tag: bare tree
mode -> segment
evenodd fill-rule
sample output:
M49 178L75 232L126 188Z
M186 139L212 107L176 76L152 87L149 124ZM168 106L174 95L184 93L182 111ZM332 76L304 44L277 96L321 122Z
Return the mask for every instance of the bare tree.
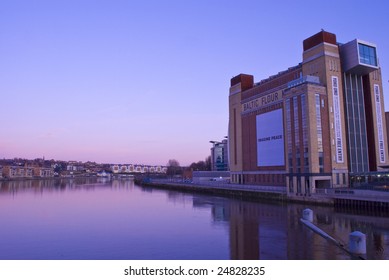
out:
M211 169L211 156L208 156L205 160L205 170L211 171L212 167Z
M178 161L174 159L170 159L167 164L167 175L173 177L177 175L180 175L182 172L180 165Z

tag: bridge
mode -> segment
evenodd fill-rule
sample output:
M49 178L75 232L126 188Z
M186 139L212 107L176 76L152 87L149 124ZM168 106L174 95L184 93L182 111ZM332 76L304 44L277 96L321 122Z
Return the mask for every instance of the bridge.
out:
M150 173L157 173L166 174L167 170L167 166L156 165L152 165L132 164L117 164L111 166L111 169L114 174L119 173L129 173L133 174Z

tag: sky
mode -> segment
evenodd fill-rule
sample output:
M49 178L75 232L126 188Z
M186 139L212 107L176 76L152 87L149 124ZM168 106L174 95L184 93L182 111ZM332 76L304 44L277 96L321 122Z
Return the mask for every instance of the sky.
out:
M338 42L346 43L356 38L375 43L382 72L385 110L389 112L389 22L387 1L334 0L322 1L259 1L199 0L195 1L72 0L0 0L0 158L41 158L61 160L94 161L100 163L124 163L166 165L169 159L177 159L182 166L205 159L210 153L210 140L221 140L228 134L228 97L231 78L241 73L252 74L256 82L302 62L302 41L323 29L336 34Z

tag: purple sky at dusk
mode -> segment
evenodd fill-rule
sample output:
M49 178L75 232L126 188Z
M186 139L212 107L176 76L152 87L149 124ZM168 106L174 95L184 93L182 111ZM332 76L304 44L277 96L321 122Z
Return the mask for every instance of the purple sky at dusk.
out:
M227 135L228 121L228 94L230 79L240 73L253 74L256 82L298 64L302 59L302 41L322 29L337 34L337 41L345 43L357 38L377 44L378 55L382 69L386 110L389 111L389 39L388 30L389 22L387 1L334 1L205 1L57 0L1 0L0 5L0 119L0 158L19 157L33 159L43 156L47 159L89 161L104 163L123 163L166 164L172 157L184 165L204 159L210 154L210 140L221 140Z

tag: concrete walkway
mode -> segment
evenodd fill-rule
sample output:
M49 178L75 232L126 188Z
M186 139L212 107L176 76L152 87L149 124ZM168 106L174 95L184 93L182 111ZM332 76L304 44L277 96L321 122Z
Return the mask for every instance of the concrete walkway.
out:
M328 189L318 189L318 192L309 196L297 195L288 196L288 200L304 202L312 202L329 204L333 203L334 199L343 199L380 202L389 202L389 191L364 190L348 188L332 188ZM264 193L272 193L286 196L287 191L285 186L266 186L233 184L223 181L210 181L196 182L167 179L153 179L152 184L159 184L157 183L181 186L187 186L193 188L199 187L200 188L205 188L236 191L248 191Z
M382 202L389 202L389 192L387 191L367 190L357 189L353 189L347 188L346 190L344 189L328 189L327 191L327 195L334 198L344 199L357 200L371 201Z
M190 182L186 182L181 180L159 179L152 179L152 183L175 184L179 185L183 185L183 184L194 187L198 186L199 187L205 187L223 189L234 190L253 191L266 192L275 193L286 194L286 187L280 186L267 186L251 185L231 184L226 182L220 181L213 181L195 182L197 183Z

